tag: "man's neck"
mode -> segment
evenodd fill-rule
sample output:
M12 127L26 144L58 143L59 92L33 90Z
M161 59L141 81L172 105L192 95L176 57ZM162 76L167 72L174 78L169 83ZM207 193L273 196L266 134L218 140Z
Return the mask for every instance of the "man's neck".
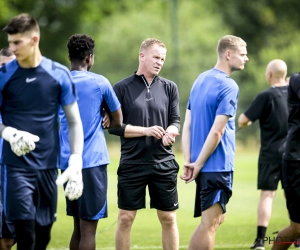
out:
M84 65L74 62L71 62L71 66L70 70L73 71L88 71L87 65L86 64Z
M136 75L143 75L148 84L150 85L155 77L155 76L143 73L142 71L138 70L136 73Z
M287 84L285 80L279 80L281 81L272 82L271 81L270 86L275 87L277 87L286 86Z
M40 50L37 50L32 56L25 60L21 61L18 60L18 65L19 63L20 67L25 68L35 68L39 66L42 60L42 56Z
M231 73L232 73L230 69L227 64L222 63L218 61L214 68L221 71L225 73L226 73L229 77Z

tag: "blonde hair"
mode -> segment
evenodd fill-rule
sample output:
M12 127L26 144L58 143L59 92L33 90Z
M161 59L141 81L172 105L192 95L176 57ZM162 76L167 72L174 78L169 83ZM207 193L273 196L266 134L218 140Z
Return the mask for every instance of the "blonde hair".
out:
M165 48L166 50L166 48L165 44L161 41L155 38L149 38L145 40L141 44L139 52L140 51L141 52L147 50L155 44L160 45L158 46Z
M218 55L220 55L224 53L227 49L234 50L238 49L237 48L237 47L244 46L246 47L247 45L245 41L239 37L231 35L226 35L220 39L218 43L217 50Z

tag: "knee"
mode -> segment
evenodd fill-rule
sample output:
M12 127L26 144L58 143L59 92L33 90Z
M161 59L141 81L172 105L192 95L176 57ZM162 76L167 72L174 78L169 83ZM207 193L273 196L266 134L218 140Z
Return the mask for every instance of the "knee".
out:
M119 226L124 227L131 227L133 223L135 216L134 214L125 212L121 212L123 213L119 213L118 220L118 222Z
M160 222L163 226L167 226L170 227L176 224L176 212L174 211L170 212L159 212L159 218Z

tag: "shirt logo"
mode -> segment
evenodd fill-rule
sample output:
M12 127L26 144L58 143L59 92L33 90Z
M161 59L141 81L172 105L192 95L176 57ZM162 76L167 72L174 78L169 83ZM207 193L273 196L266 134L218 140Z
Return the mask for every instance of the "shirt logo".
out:
M177 206L178 204L178 200L175 204L174 202L174 206Z
M29 83L36 80L36 77L32 78L26 78L26 83Z

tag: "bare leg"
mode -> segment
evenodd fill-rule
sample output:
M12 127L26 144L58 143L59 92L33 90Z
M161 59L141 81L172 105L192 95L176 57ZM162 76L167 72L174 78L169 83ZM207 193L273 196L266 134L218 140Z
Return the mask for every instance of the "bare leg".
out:
M262 190L261 192L260 201L258 207L258 218L257 225L260 226L268 227L268 224L271 216L272 210L272 204L276 194L276 191L270 191Z
M117 227L115 235L115 244L116 250L130 250L130 242L131 244L130 235L132 225L136 216L137 211L135 210L125 210L119 209L118 220Z
M0 239L0 250L11 250L11 249L14 244L14 239L12 238L4 238Z
M206 210L202 212L202 217L200 225L196 228L191 238L188 250L213 250L216 232L220 224L224 221L225 217L225 214L223 214L223 211L219 203L217 203L212 206Z
M290 225L279 232L276 238L276 242L274 243L287 242L291 242L297 240L300 236L300 223L296 223L291 221L291 223ZM291 244L273 244L272 250L285 250L289 248Z
M95 250L96 248L96 242L95 238L98 221L98 220L91 221L85 220L80 219L80 231L81 235L80 240L81 238L78 250Z
M178 250L179 248L179 236L176 218L176 211L165 211L157 210L157 214L161 224L162 228L162 241L163 249L166 250Z
M73 217L73 222L74 224L73 231L69 245L70 249L71 250L78 250L81 238L80 227L80 221L78 217Z

